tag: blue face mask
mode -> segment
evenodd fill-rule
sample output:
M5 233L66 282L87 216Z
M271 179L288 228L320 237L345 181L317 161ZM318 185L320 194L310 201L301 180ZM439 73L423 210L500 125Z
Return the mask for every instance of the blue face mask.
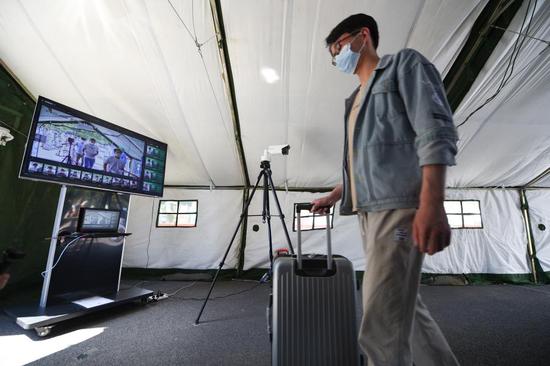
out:
M346 73L350 73L350 74L354 73L358 63L364 44L358 52L351 51L351 44L353 41L344 46L340 52L335 58L336 67L341 71Z

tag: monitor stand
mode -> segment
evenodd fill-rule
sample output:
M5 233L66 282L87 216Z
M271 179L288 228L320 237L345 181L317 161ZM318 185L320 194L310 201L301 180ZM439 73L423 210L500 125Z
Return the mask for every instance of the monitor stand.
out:
M38 335L42 337L49 334L53 326L60 322L133 301L139 300L143 303L147 303L147 298L153 295L153 291L136 287L120 290L118 285L117 291L109 294L99 295L90 294L85 297L53 305L47 305L48 295L58 236L63 212L63 208L67 189L66 185L62 185L59 197L46 267L40 301L38 305L25 305L13 306L4 308L5 312L14 319L17 324L24 329L35 329ZM116 233L108 236L118 236L123 235ZM101 236L101 234L95 234Z
M147 303L147 298L153 295L153 291L136 287L120 290L112 294L100 296L91 296L65 303L43 307L36 305L26 305L9 307L4 309L7 314L14 319L17 325L26 330L34 329L39 336L47 336L55 325L63 321L82 316L101 310L107 309L112 307L139 300L143 303Z

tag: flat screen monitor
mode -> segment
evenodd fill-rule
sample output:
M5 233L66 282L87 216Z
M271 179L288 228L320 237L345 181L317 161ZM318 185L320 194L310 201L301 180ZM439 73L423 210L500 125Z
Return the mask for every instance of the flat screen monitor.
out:
M118 232L120 215L120 210L112 210L89 208L80 208L77 228L77 232L84 233L114 233Z
M79 111L43 97L39 97L36 105L20 172L20 178L38 180L153 196L162 196L163 192L167 150L166 144Z

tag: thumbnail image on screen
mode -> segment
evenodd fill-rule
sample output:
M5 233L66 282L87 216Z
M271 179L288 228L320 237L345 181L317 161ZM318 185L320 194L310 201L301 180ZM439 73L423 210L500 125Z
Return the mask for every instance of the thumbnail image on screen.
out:
M106 210L87 208L80 208L79 219L77 231L82 232L117 232L119 223L120 211L116 210Z
M24 160L19 177L55 181L62 183L91 186L99 188L158 196L162 196L166 161L167 145L147 137L128 130L45 98L39 97L33 118L33 122L27 143Z

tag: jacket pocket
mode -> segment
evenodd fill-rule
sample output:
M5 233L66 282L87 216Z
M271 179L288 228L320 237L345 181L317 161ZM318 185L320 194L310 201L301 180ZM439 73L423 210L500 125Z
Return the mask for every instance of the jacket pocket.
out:
M371 202L389 199L395 199L404 198L409 199L414 198L418 198L420 192L421 176L421 170L418 163L414 141L392 144L381 144L371 145L366 147L364 153L358 156L357 162L358 172L358 185L357 190L358 200L360 205L366 205Z
M385 80L381 80L373 86L372 91L373 104L377 118L384 119L405 113L405 107L399 92L397 83L389 78Z

